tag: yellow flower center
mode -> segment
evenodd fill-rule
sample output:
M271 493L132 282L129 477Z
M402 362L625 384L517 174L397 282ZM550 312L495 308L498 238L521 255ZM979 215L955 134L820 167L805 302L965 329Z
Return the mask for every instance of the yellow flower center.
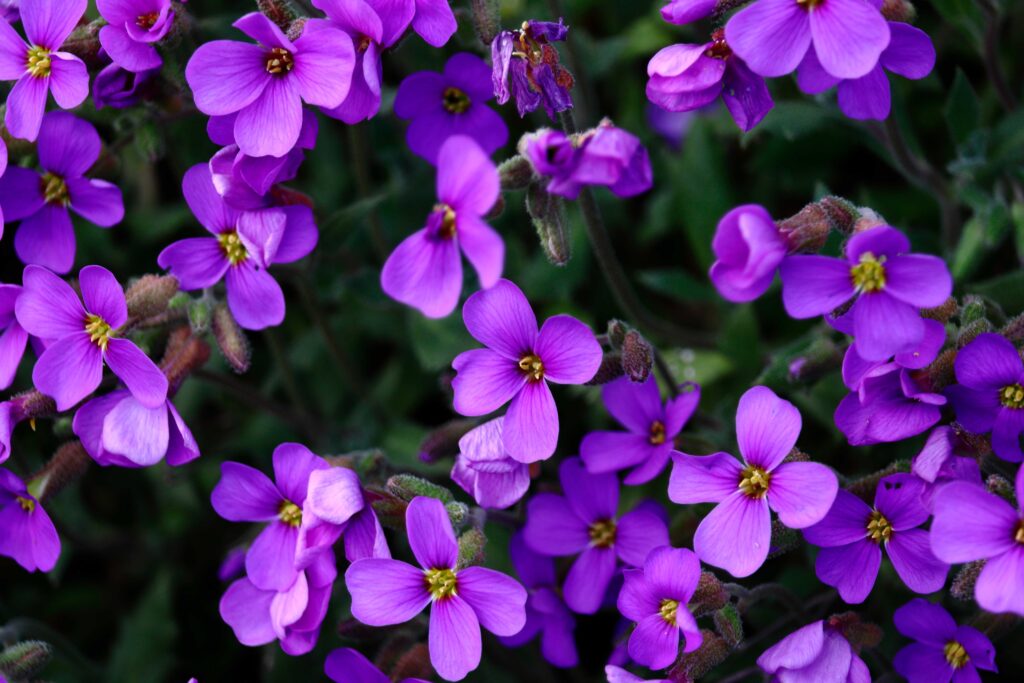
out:
M159 18L159 13L149 13L138 16L135 24L139 27L147 30L153 27Z
M16 496L16 500L19 505L23 511L30 513L34 512L36 504L36 501L30 498Z
M37 46L33 46L28 49L26 56L26 68L29 74L38 78L44 78L50 76L51 70L51 60L50 51L43 47Z
M653 445L660 445L666 442L666 434L665 425L660 420L656 420L651 424L649 438L649 443Z
M818 6L824 0L797 0L797 4L803 7L808 10L812 9Z
M861 256L857 265L851 268L851 278L857 291L869 293L882 290L886 283L886 275L884 265L885 257L876 258L871 252L865 252Z
M265 68L268 73L276 75L286 74L292 70L294 66L294 57L287 49L279 48L272 48L267 54L265 60Z
M965 649L958 641L950 641L944 647L943 651L947 662L955 669L959 669L966 665L971 660Z
M738 487L744 494L753 499L759 499L764 497L768 492L771 476L769 472L762 468L754 465L749 465L742 470Z
M45 202L52 205L67 206L70 204L70 199L67 184L63 178L53 173L47 172L41 176L40 183Z
M302 515L302 511L300 507L291 501L285 500L280 504L278 515L280 521L289 526L296 528L301 525Z
M431 569L425 571L425 582L433 600L438 600L450 597L457 594L457 579L456 572L451 569L446 568L444 569Z
M249 255L236 230L230 230L218 234L217 239L223 252L231 265L237 265L248 259Z
M887 542L891 537L893 530L890 522L878 511L874 510L871 514L868 521L867 528L868 536L877 543Z
M364 53L368 48L372 41L370 37L363 34L357 42L355 46L358 53Z
M457 230L456 213L452 207L446 204L438 204L434 206L434 212L442 212L441 224L439 230L439 236L444 239L450 239L455 237Z
M1020 409L1024 408L1024 386L1018 383L1003 387L1000 391L1000 401L1004 407L1015 409Z
M467 94L463 91L454 87L447 87L443 93L443 105L446 111L456 114L461 114L469 109L471 102Z
M1014 536L1014 540L1019 544L1024 545L1024 520L1021 520L1018 524Z
M531 353L526 355L519 360L518 364L520 369L530 377L533 381L540 381L544 375L544 365L540 358L536 355Z
M613 546L616 538L616 522L611 519L594 522L590 527L588 532L593 546L600 548L609 548Z
M677 601L670 599L662 599L660 605L659 612L661 617L668 623L674 626L676 625L676 615L679 605Z
M100 316L93 314L89 314L86 316L84 328L89 335L90 341L97 345L101 350L106 351L111 334L111 326Z

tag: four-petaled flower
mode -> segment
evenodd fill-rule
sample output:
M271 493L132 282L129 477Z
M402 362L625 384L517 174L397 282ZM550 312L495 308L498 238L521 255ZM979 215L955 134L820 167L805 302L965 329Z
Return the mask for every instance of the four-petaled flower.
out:
M893 619L895 627L900 633L917 641L902 648L893 659L893 668L911 683L941 683L953 680L958 683L981 680L977 669L996 672L995 649L989 638L980 631L970 626L958 626L949 613L939 605L920 598L915 598L895 611Z
M30 494L22 480L6 469L0 469L0 528L3 532L0 536L0 554L11 558L28 571L49 572L55 565L60 553L61 546L57 532L51 520L37 499Z
M773 674L776 680L797 683L871 683L870 671L839 630L826 621L816 621L788 635L763 653L757 660L758 666L768 674Z
M167 35L174 23L175 14L171 6L171 0L97 0L97 9L108 24L99 30L99 42L115 64L128 71L136 73L159 68L163 61L153 45Z

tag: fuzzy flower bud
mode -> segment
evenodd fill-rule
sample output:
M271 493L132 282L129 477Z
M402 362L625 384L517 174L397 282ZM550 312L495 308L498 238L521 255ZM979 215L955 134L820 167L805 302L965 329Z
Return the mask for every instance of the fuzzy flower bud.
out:
M727 604L722 608L714 613L713 620L717 631L723 638L730 648L736 648L742 642L744 635L744 630L741 617L735 606L731 604Z
M459 453L458 442L465 434L478 424L478 419L456 419L447 422L440 427L427 434L421 442L419 448L419 458L422 462L431 463L453 457Z
M729 602L729 593L715 574L708 571L703 571L700 577L693 596L691 600L692 610L695 616L699 616L719 610Z
M446 488L411 474L398 474L389 478L385 485L388 492L400 499L410 503L414 498L421 496L438 499L447 504L454 500L452 493Z
M966 601L970 601L974 599L975 586L979 576L987 561L986 559L965 563L959 570L950 585L949 594L957 600Z
M571 232L563 200L560 196L548 193L543 182L535 182L528 187L526 197L526 209L533 222L546 257L552 265L565 266L571 257Z
M986 306L985 302L982 298L972 295L968 295L963 298L960 310L960 320L961 326L966 327L986 317Z
M51 660L53 649L51 645L45 642L36 640L29 640L16 643L4 649L0 654L0 672L9 679L16 680L30 679L38 674Z
M458 568L464 568L469 566L480 565L484 563L485 559L485 550L487 542L487 537L480 529L474 528L470 528L461 535L458 540L459 551L458 558Z
M863 621L857 613L851 611L831 616L827 621L828 626L839 632L858 653L861 649L878 647L884 633L880 627L872 623Z
M955 298L951 297L940 306L921 310L922 317L938 321L944 323L948 322L959 310L959 306Z
M203 340L193 335L189 326L182 326L171 332L160 366L168 380L169 388L169 396L175 394L182 382L188 375L205 364L210 357L210 348Z
M729 656L730 648L727 642L719 635L708 629L701 629L703 641L700 647L691 653L683 654L677 662L668 672L669 679L674 683L690 683L698 680L708 674L714 667L719 665Z
M524 156L519 154L502 162L498 168L501 189L505 191L526 189L536 178L531 162Z
M618 378L623 376L624 372L621 352L618 351L604 352L601 364L598 369L593 378L585 384L593 386L606 384Z
M211 318L213 334L221 354L235 372L241 374L249 369L251 361L251 348L247 337L232 315L228 307L224 304L220 304L213 309Z
M166 311L172 298L178 293L179 285L177 278L169 275L157 275L147 274L134 281L128 288L125 293L129 319L139 320L156 316Z
M491 45L500 30L500 0L470 0L470 7L473 25L480 42L485 45Z
M992 493L1004 499L1012 505L1016 505L1016 500L1013 483L1002 476L997 474L991 474L985 481L985 487Z
M297 18L298 14L289 0L257 0L257 6L258 10L276 24L284 31L288 31L290 24Z
M987 318L980 318L962 326L956 340L956 346L961 349L973 341L980 335L989 332L994 332L994 326Z
M98 67L101 63L99 52L101 48L99 37L100 30L107 22L100 20L76 27L61 46L61 51L70 53L78 57L89 66Z
M654 351L650 343L635 330L631 330L625 334L622 346L622 365L624 373L634 382L641 383L647 380L652 370L654 359Z
M892 22L913 23L917 14L915 6L907 0L884 0L881 11L886 20Z
M1016 345L1024 341L1024 312L1009 321L1000 333Z
M46 465L26 483L29 491L38 501L43 502L57 493L67 486L80 478L87 471L92 459L85 450L80 440L75 440L64 443L60 446Z

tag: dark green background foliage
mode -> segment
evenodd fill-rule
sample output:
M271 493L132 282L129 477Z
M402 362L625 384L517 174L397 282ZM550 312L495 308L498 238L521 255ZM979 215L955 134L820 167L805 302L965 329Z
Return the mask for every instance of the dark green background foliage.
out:
M410 38L384 57L385 95L380 115L352 129L323 117L318 143L293 186L314 198L321 235L315 254L296 265L275 268L288 298L288 315L282 327L251 335L253 365L245 376L235 376L216 353L203 374L188 380L175 401L199 441L203 458L185 467L130 470L96 467L47 505L64 541L61 561L51 575L26 574L11 561L0 562L0 622L16 621L20 634L53 641L59 654L44 674L50 681L182 682L193 674L203 682L320 680L325 653L343 644L334 627L347 615L347 597L339 582L317 649L305 657L289 658L275 644L255 650L239 645L218 614L218 563L252 530L219 519L208 502L223 460L238 460L270 472L270 453L279 442L297 440L326 455L379 447L387 456L388 472L411 471L445 481L451 461L425 466L416 459L421 438L454 415L447 386L453 355L473 345L458 316L432 322L382 295L379 270L389 249L422 224L433 202L433 168L406 150L403 123L391 114L391 102L400 79L421 68L439 69L455 50L486 53L472 31L466 2L455 0L461 30L442 51ZM579 76L576 117L582 128L606 116L641 136L651 153L656 187L644 196L622 202L603 190L597 193L619 258L650 310L710 340L704 347L684 350L678 341L648 335L667 357L677 377L703 383L700 411L684 434L683 448L693 454L734 449L732 420L739 395L754 383L766 383L800 407L805 423L799 447L853 478L917 453L924 438L867 448L849 448L831 421L844 390L835 371L810 384L787 380L785 366L824 333L822 324L787 319L775 288L754 305L733 306L718 298L706 278L714 226L723 213L738 203L762 203L778 219L831 192L873 208L910 235L916 251L944 254L957 278L957 294L984 293L1013 316L1024 308L1024 109L1015 107L1024 71L1017 48L1024 31L1024 4L1004 0L1000 28L992 29L985 1L943 0L920 4L918 24L935 40L939 59L933 75L917 83L894 78L893 126L901 130L912 155L936 170L925 184L920 169L901 168L884 146L885 128L843 119L830 96L806 98L788 78L771 82L776 108L752 134L740 134L722 107L695 119L680 151L669 147L645 125L645 62L670 42L703 42L707 26L679 28L663 23L651 0L568 0L561 10L571 28L567 65ZM123 187L127 211L124 223L109 231L79 223L77 267L98 262L123 280L156 270L156 255L169 241L202 234L180 194L180 177L215 151L185 91L132 110L95 112L88 101L77 113L97 123L107 146L96 172ZM601 332L610 318L621 317L581 230L577 206L569 206L575 255L565 268L546 262L519 193L506 193L504 214L492 222L509 245L505 274L521 286L541 316L568 311ZM580 671L566 674L548 668L535 648L506 652L487 637L484 664L468 681L597 681L613 640L614 613L579 618ZM534 490L553 485L558 457L572 454L586 430L611 426L595 387L556 389L562 426L558 456L544 465ZM183 88L182 67L195 44L218 37L238 37L229 24L254 5L243 0L193 1L195 32L167 52L166 78ZM763 648L801 623L781 605L767 601L745 615L749 644L706 679L715 680L750 666ZM877 677L903 640L891 631L891 611L912 596L886 565L863 614L888 629L882 647L866 657ZM20 475L34 471L71 432L68 418L17 428L11 465ZM813 550L802 547L768 563L747 584L777 580L805 600L825 590L813 575ZM504 25L557 16L559 2L502 2ZM997 641L999 667L1010 680L1024 671L1019 626ZM687 547L704 509L671 506L673 544ZM512 141L495 159L509 157L520 134L550 124L541 113L520 121L510 105L504 109ZM507 571L507 529L489 523L488 565ZM21 280L9 225L0 249L3 282ZM624 506L646 495L666 502L667 473L646 487L624 491ZM1000 98L985 61L1000 63L1010 87ZM14 145L11 163L31 163L32 150ZM959 619L971 616L974 606L945 599ZM14 390L30 387L26 362ZM398 556L406 554L403 538L391 536ZM813 614L844 611L839 600Z

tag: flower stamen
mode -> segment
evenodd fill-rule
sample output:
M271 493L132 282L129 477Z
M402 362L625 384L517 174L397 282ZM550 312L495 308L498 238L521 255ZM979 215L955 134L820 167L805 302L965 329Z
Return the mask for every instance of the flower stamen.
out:
M884 289L886 282L886 275L884 264L886 260L885 256L876 258L872 252L866 252L860 256L858 264L852 267L850 271L852 280L855 288L858 292L872 293Z
M68 188L65 180L61 176L48 172L41 176L41 190L44 196L44 201L49 204L66 207L70 205L70 198Z
M281 75L290 72L294 66L294 58L290 51L279 47L271 49L267 54L265 60L266 71L271 74L276 75Z
M879 511L875 510L870 515L866 529L869 537L877 543L887 542L890 540L893 530L891 524Z
M463 90L453 87L447 87L443 92L442 100L445 110L454 114L461 114L468 110L471 104L471 100Z
M431 569L425 571L425 582L433 600L440 600L453 596L457 594L457 577L455 572L451 569Z
M767 495L771 478L771 474L761 467L754 465L749 465L742 470L738 487L744 494L753 499L759 499Z
M97 345L101 350L106 351L111 334L111 326L100 316L93 314L88 314L85 319L84 329L89 336L91 342Z
M660 616L668 623L673 626L676 626L676 616L679 605L678 601L670 599L662 599L660 604L659 611Z
M457 230L456 213L452 207L446 204L438 204L434 206L434 211L442 213L441 223L438 234L442 239L451 239L455 237Z
M1012 409L1024 409L1024 386L1017 382L1016 384L1008 385L1000 389L1000 402L1004 407Z
M649 443L652 445L660 445L665 443L666 439L666 432L664 423L659 420L655 420L651 425L649 432Z
M300 507L291 501L284 500L279 507L278 517L280 521L289 526L297 529L301 524L302 518L302 511Z
M950 641L944 647L943 652L947 662L955 669L959 669L966 665L971 660L963 645L956 641Z
M249 256L245 246L242 242L236 230L231 230L218 234L217 239L220 246L226 257L233 266L243 262L247 260Z
M26 68L29 74L35 77L40 78L48 77L51 73L51 52L46 48L39 46L33 46L28 49L26 56Z
M30 513L34 512L36 504L35 500L26 497L16 496L16 501L23 511Z
M595 522L591 524L588 531L592 546L599 548L609 548L613 546L616 540L617 528L615 520L611 519L606 519Z
M138 16L136 21L136 25L141 28L147 30L152 28L159 18L159 13L149 13Z
M536 355L531 353L522 357L518 363L519 368L534 381L540 381L544 375L544 366L542 360Z

